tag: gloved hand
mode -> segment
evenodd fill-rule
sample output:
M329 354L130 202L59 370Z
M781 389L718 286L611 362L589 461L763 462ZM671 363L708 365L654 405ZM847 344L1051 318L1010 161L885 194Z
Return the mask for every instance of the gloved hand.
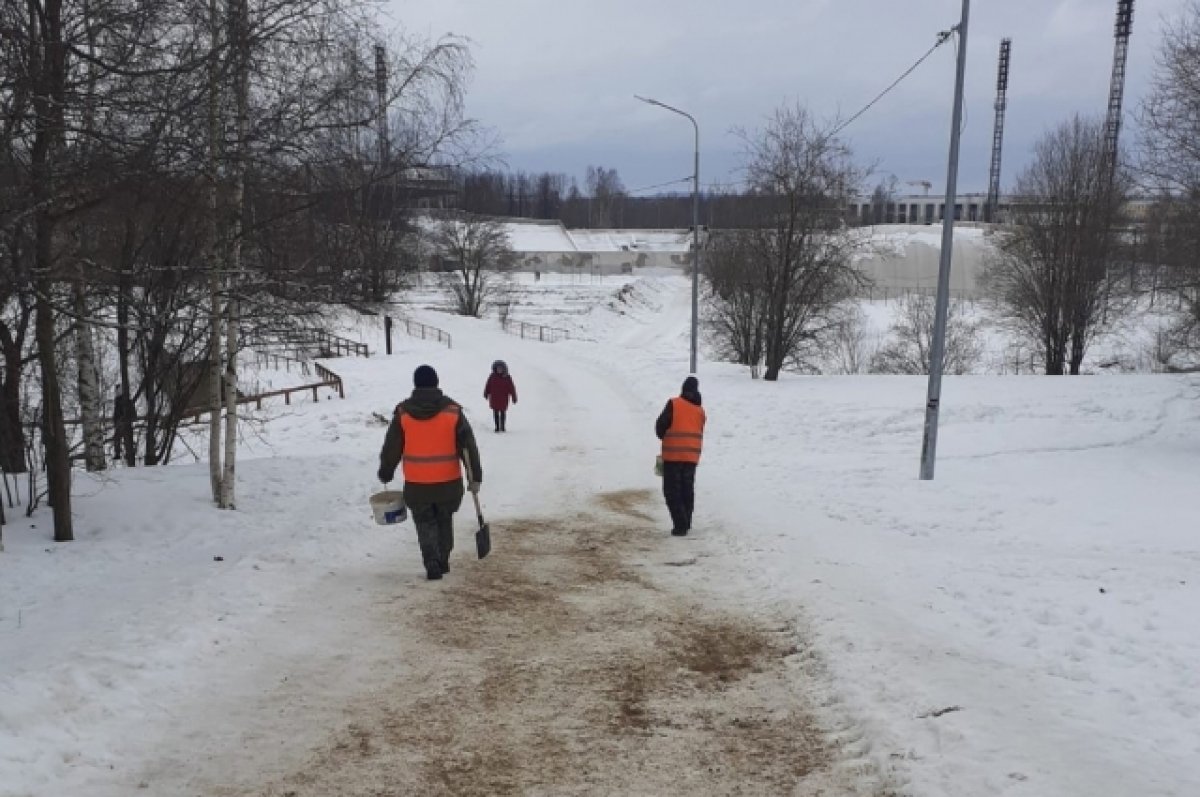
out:
M481 483L476 481L470 480L472 481L468 481L468 491L473 494L478 494L480 489Z
M392 479L394 474L387 472L381 468L377 473L377 477L381 483L388 484Z

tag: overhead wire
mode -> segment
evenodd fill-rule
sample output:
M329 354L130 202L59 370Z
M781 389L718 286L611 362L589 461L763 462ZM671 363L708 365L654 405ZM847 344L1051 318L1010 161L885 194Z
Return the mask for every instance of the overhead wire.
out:
M693 181L693 176L686 177L677 179L653 185L632 189L626 192L629 194L634 194L683 183L689 183Z
M918 68L940 47L957 32L957 25L949 30L940 32L934 45L885 89L877 95L861 109L839 125L831 132L831 136L835 136L867 112L892 91Z

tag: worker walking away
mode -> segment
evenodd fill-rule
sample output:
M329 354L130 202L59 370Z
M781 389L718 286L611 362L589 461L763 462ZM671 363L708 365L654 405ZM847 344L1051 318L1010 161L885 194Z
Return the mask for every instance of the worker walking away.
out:
M454 546L453 515L460 507L464 496L462 463L465 454L469 468L467 489L477 494L482 480L482 468L474 434L459 404L439 390L437 372L428 365L422 365L413 373L414 388L410 397L397 406L380 454L379 481L387 483L393 478L397 465L401 465L404 479L403 496L414 522L428 580L441 579L449 570L449 555Z
M694 505L694 486L696 469L701 455L706 414L702 407L697 378L689 375L683 383L680 396L670 399L656 421L656 433L661 442L663 492L673 525L672 535L684 536L691 530Z

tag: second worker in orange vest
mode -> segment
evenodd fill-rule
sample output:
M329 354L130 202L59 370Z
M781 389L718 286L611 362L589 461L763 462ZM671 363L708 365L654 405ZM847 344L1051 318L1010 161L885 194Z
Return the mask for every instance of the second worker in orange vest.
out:
M397 406L381 451L378 478L385 483L391 481L399 464L403 469L405 503L413 518L428 579L439 579L449 571L449 555L454 546L453 515L460 507L464 496L462 477L464 452L469 454L470 471L468 475L469 489L476 493L482 480L480 457L473 432L458 403L443 394L438 387L438 376L432 367L423 364L414 372L414 390L409 398Z
M656 434L662 442L661 454L663 462L663 492L673 523L672 535L685 536L691 530L694 505L694 485L696 468L701 456L706 415L702 407L697 378L689 375L684 381L680 396L669 400L656 422Z

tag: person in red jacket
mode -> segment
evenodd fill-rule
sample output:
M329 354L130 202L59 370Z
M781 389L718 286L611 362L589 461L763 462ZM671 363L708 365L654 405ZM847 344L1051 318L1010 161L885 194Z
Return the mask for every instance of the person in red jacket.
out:
M483 397L489 401L489 405L493 412L496 433L506 432L506 416L510 398L513 404L517 404L517 395L513 381L508 371L507 365L501 360L497 360L492 365L492 372L489 376L485 386Z

